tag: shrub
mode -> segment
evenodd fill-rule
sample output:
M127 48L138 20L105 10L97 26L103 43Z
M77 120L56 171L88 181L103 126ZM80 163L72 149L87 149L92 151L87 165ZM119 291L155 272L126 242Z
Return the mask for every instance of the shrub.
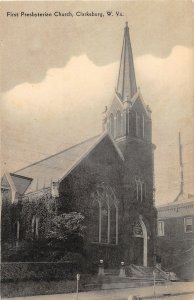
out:
M16 281L41 280L56 280L65 279L65 280L74 278L76 273L80 270L79 269L75 262L71 262L69 261L67 262L56 263L42 262L34 262L28 263L22 262L2 263L1 270L1 277L3 282L9 281L18 282Z

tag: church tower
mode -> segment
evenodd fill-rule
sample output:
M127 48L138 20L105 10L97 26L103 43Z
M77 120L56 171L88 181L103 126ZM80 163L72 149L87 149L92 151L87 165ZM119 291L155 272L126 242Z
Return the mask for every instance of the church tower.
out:
M107 111L104 121L104 128L116 143L122 152L125 160L123 168L122 189L123 193L122 197L123 209L123 228L125 228L122 239L126 245L123 245L125 259L130 263L147 266L153 263L155 236L156 215L154 205L154 169L153 154L155 147L152 143L152 128L151 111L148 105L146 105L143 99L139 88L137 88L132 50L130 40L128 22L125 26L118 78L117 84L114 97L110 107Z
M124 29L124 33L120 64L118 79L117 84L115 91L115 96L109 109L106 116L104 126L105 128L116 142L118 143L122 140L128 138L133 138L151 142L151 111L149 107L144 102L139 88L137 88L131 44L130 40L128 23L126 21L126 25Z

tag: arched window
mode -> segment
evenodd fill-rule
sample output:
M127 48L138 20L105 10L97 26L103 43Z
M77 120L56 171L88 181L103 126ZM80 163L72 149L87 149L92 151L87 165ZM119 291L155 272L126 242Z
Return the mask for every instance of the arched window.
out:
M116 229L117 225L115 221L117 220L117 207L118 209L117 205L113 204L110 207L110 243L115 244L117 244L116 238L117 234L116 233Z
M94 204L92 205L94 210L92 214L91 234L93 242L106 243L111 243L118 244L118 206L116 197L111 187L101 184L103 185L98 186L96 192L92 194L92 200Z
M121 135L122 122L121 113L120 111L117 111L116 118L116 137L120 137Z
M141 202L145 200L146 200L146 186L145 182L140 179L141 178L136 177L135 182L136 180L136 197L137 201L141 201Z
M111 114L109 119L110 125L109 124L110 128L109 126L110 130L110 133L113 138L114 136L114 118L113 114Z
M90 228L91 233L93 242L101 242L101 223L101 219L100 215L101 211L101 204L97 198L92 195L92 201L91 218L92 220Z
M102 201L101 212L101 242L104 243L108 243L109 241L109 232L108 234L109 228L109 208L106 202L107 201ZM105 200L104 198L103 200Z

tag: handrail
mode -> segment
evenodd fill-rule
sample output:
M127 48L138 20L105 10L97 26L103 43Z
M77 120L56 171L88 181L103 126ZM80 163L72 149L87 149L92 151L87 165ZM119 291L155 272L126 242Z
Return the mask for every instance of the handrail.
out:
M165 279L171 280L170 279L170 272L167 272L167 273L163 270L159 268L156 266L153 268L156 269L159 271L161 276Z
M178 264L170 268L171 269L173 269L177 267L182 266L193 261L192 257L191 259L183 263Z

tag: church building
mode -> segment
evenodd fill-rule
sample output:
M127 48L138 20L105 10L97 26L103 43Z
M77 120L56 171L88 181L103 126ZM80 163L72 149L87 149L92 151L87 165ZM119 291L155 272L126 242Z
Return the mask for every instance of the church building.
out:
M140 90L137 86L128 24L126 23L124 33L118 79L115 91L115 95L109 108L104 112L103 127L103 133L42 160L34 163L15 172L5 174L2 179L1 186L3 202L8 201L21 207L24 202L35 202L40 199L46 203L52 209L57 214L73 212L81 212L85 218L85 225L87 229L87 236L84 241L87 245L88 255L98 262L101 258L109 266L119 265L122 260L127 265L132 264L146 266L152 266L154 262L157 218L154 203L154 151L155 147L152 143L152 129L151 110L144 102ZM43 217L37 209L27 220L22 219L19 212L16 216L14 226L15 242L17 243L26 238L26 234L31 231L32 238L39 239L44 237L45 222Z

